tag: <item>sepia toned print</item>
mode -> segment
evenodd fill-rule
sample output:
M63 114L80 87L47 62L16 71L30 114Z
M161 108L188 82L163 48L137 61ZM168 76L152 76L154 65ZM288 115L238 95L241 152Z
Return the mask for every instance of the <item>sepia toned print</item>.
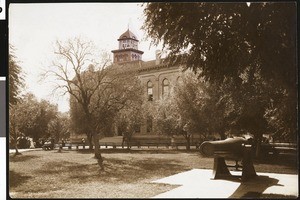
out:
M9 159L9 197L14 198L215 198L296 198L300 195L298 189L297 98L296 4L291 2L263 3L233 3L199 2L187 3L142 3L60 3L10 4L9 11Z

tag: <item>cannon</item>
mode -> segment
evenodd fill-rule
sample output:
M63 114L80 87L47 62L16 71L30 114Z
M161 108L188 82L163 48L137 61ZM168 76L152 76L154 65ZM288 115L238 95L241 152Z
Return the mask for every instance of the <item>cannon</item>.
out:
M228 138L224 140L216 141L209 141L203 142L200 146L199 150L202 155L208 157L213 156L214 158L213 175L214 179L225 179L233 177L227 167L235 167L237 171L239 167L242 168L242 173L241 180L246 181L251 178L257 176L253 165L251 149L251 145L248 140L241 137L237 137L235 138ZM233 165L226 165L225 159L233 159L236 161L236 165L232 166ZM239 165L238 163L241 159L242 165Z

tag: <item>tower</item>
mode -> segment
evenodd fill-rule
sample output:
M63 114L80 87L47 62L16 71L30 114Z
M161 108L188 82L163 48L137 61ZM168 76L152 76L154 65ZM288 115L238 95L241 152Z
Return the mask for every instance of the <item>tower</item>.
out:
M121 35L118 40L119 42L119 49L117 50L112 50L113 56L113 63L121 63L134 61L138 60L142 60L142 54L145 52L138 50L138 43L139 41L135 35L128 29L128 30Z

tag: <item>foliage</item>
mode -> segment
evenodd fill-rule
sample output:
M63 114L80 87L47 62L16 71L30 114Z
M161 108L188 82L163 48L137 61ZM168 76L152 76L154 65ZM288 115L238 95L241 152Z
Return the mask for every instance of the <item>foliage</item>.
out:
M249 7L244 3L147 3L144 12L146 17L144 28L155 44L162 42L169 52L169 63L181 63L192 69L211 84L224 85L228 82L233 86L228 91L238 111L238 117L233 122L238 132L246 131L261 137L262 132L268 132L271 128L281 130L276 132L286 138L295 138L296 128L296 107L297 103L296 92L296 10L295 2L286 3L251 3ZM282 108L282 101L289 102Z
M20 97L20 92L23 87L24 87L24 83L23 74L20 66L15 55L15 51L14 47L10 45L9 48L9 91L9 105L11 105L15 104L19 101Z
M191 134L200 134L203 139L220 136L221 139L225 139L225 135L233 126L233 122L237 119L238 113L237 114L238 108L234 103L231 95L227 90L232 90L232 86L228 80L226 84L218 85L207 82L203 79L199 79L194 74L187 70L184 76L183 75L182 83L177 86L174 91L175 103L181 116L182 121L184 121L184 129Z
M165 99L161 99L153 102L151 101L144 102L143 107L144 119L147 119L147 117L151 117L155 122L156 126L155 127L155 131L159 134L165 134L170 136L187 133L183 130L182 120L181 122L180 114L178 113L178 109L176 104L175 104L174 100L175 99L170 96L169 97Z
M144 117L143 114L143 110L142 103L143 105L142 96L142 91L140 85L136 85L138 86L140 90L139 91L135 93L135 98L126 106L117 113L115 117L114 122L115 123L118 130L118 134L123 136L123 145L125 141L127 142L127 146L129 149L129 143L133 134L140 131L141 125L143 122Z
M57 142L62 139L65 139L70 137L70 119L68 115L64 113L57 113L57 114L53 120L48 123L48 131L51 136L51 137L55 139L55 142Z
M20 103L16 104L10 113L15 116L10 119L11 123L16 123L17 130L23 134L28 137L32 137L35 142L40 138L45 137L49 137L50 135L48 131L48 125L55 117L57 113L57 107L52 105L48 102L44 100L38 101L33 94L26 94Z
M107 69L108 71L108 75L106 81L108 84L103 87L100 87L96 94L95 98L92 100L92 104L94 107L94 115L97 120L97 129L101 134L101 127L112 126L114 122L116 117L120 114L124 117L130 113L136 113L140 106L141 102L141 96L142 90L140 82L135 73L131 72L127 73L125 69L117 68L120 66L111 66ZM136 120L135 117L131 116L133 118L126 118L129 120L128 122Z
M162 134L166 134L171 136L176 135L182 135L187 141L187 147L189 150L189 142L192 135L199 135L203 139L214 137L214 135L219 134L221 138L225 137L226 126L229 122L228 118L235 114L233 106L230 102L229 96L221 89L207 83L206 81L198 79L191 71L186 71L182 79L173 89L168 97L154 102L146 102L144 105L144 112L151 116L155 120L156 128L156 132ZM223 91L222 99L218 98Z
M144 12L146 16L145 26L144 27L150 36L154 38L155 43L162 41L172 53L171 55L183 53L181 51L187 49L187 54L182 57L183 61L190 67L194 69L202 69L201 73L209 79L220 82L227 76L237 78L243 70L258 61L262 67L262 76L272 78L283 76L280 80L288 82L293 85L296 77L293 73L295 69L295 62L296 12L294 3L253 3L249 7L244 3L148 3Z
M23 98L19 100L16 104L11 104L9 112L9 137L10 145L16 149L16 154L18 154L18 143L22 142L21 140L23 137L23 141L27 142L26 137L31 137L35 143L40 138L47 138L51 136L51 132L48 126L56 119L56 115L58 115L57 107L44 100L40 101L37 100L34 95L29 93L24 95Z
M63 42L57 41L54 49L54 53L56 56L52 63L51 69L46 72L44 76L55 78L57 85L54 91L62 92L62 95L66 94L70 95L71 109L75 107L76 108L75 115L82 115L82 121L78 125L83 125L83 131L87 134L90 147L92 149L92 137L96 137L96 120L93 118L92 113L95 109L91 105L91 99L96 95L96 91L105 83L107 72L104 68L109 60L104 56L102 66L96 61L95 48L94 44L90 41L87 41L81 38L72 38ZM95 71L95 67L99 67L100 70ZM71 110L71 116L75 113ZM95 148L95 152L100 150ZM76 123L73 122L73 128Z
M80 133L86 133L91 149L92 147L92 139L95 146L95 157L98 159L100 167L103 168L101 155L99 147L99 136L103 136L109 134L113 126L113 121L119 111L128 105L136 96L138 81L134 74L129 74L122 70L118 70L113 66L107 66L110 62L109 58L106 54L102 55L102 61L98 63L98 57L95 53L95 46L91 41L87 41L81 38L74 38L63 42L57 41L55 48L56 59L52 63L51 69L44 75L56 77L58 84L56 88L64 94L68 93L70 96L72 126L74 130L80 131Z
M18 116L18 114L16 112L16 105L12 105L10 106L9 115L9 140L10 148L15 148L16 152L15 154L17 155L21 153L18 152L18 139L20 138L21 134L21 132L19 130L20 122Z

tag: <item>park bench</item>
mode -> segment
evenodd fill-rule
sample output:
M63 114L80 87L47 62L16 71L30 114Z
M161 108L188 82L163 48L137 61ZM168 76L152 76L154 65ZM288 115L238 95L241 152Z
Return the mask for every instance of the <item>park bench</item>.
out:
M114 148L115 150L117 146L117 143L113 142L103 142L99 141L99 146L105 146L105 148L108 148L110 146Z
M121 147L122 146L123 136L113 136L111 137L104 137L99 140L99 146L102 147L100 146L105 146L105 148L111 147L115 149L115 147L116 149L118 145L119 146Z
M82 139L71 139L70 144L71 147L70 150L74 145L76 148L77 151L81 145L82 149L85 149L86 143L85 139L83 142Z
M55 143L55 148L62 148L60 149L66 148L70 150L73 148L71 147L76 147L77 151L81 145L83 149L85 149L85 145L87 145L81 141L83 140L73 140L71 141L65 141L63 144L62 141L59 141L56 145Z
M275 156L279 154L297 154L297 144L293 143L269 143L265 144L262 144L261 147L262 152L266 155L272 154L270 155L275 155Z
M54 144L50 142L46 141L48 142L46 142L42 145L42 149L45 150L53 150L54 148Z
M171 142L170 137L163 136L151 135L144 136L140 135L141 136L135 135L137 136L132 136L129 142L129 146L136 146L139 148L143 147L141 146L147 146L149 149L152 145L153 148L153 146L158 148L159 146L163 146L169 148L169 147L171 144Z
M180 135L181 136L175 136L173 137L173 141L172 146L176 148L177 149L181 146L185 146L185 148L187 144L187 140L184 137ZM197 150L198 149L202 142L201 143L199 137L195 136L194 136L190 138L190 147L195 146Z

